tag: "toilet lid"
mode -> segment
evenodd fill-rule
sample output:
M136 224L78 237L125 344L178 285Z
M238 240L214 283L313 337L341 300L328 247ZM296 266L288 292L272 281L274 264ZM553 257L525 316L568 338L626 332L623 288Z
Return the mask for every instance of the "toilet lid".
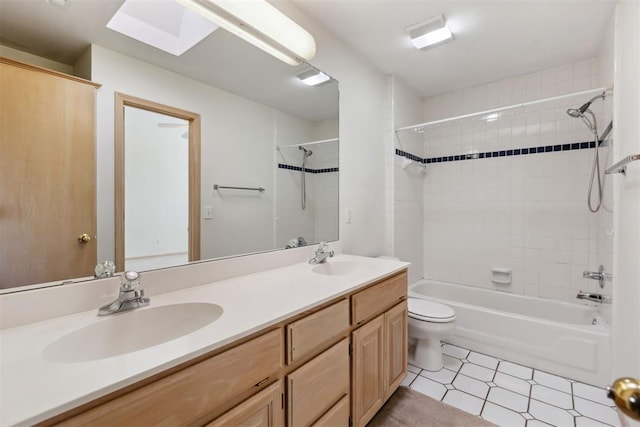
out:
M455 311L450 307L446 305L432 301L418 298L408 298L408 312L410 317L429 321L440 322L453 320L455 317Z

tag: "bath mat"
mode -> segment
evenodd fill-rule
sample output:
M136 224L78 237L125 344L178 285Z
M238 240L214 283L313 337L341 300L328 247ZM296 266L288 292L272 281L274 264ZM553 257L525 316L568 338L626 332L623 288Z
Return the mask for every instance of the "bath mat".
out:
M366 427L487 427L496 425L470 414L403 386L401 385Z

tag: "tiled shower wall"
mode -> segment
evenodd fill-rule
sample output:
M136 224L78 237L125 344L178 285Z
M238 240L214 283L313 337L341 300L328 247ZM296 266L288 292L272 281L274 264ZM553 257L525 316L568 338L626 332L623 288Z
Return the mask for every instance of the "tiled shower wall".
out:
M409 284L423 278L423 250L422 233L424 221L423 216L423 184L424 168L397 156L390 156L393 160L392 168L393 178L392 182L393 232L392 239L394 256L411 263L409 270ZM414 92L395 77L391 77L390 84L390 92L393 115L393 124L395 128L410 125L421 121L422 101ZM423 135L413 133L398 137L394 132L390 137L395 147L419 156L423 156Z
M306 197L306 206L304 211L301 206L301 179L302 151L296 147L280 149L276 155L276 224L275 231L276 247L284 248L289 240L302 237L309 243L338 239L338 151L339 145L337 141L306 146L314 153L307 160L305 165ZM329 139L338 135L337 121L331 121L315 123L284 114L278 114L279 132L277 136L278 146L294 145L306 142ZM283 164L290 168L277 167Z
M614 196L613 175L605 175L603 185L603 205L597 214L596 227L596 263L589 267L595 269L598 265L602 264L607 272L613 272L614 268L613 242L614 218L614 210L618 208L614 204ZM598 72L599 86L607 86L612 84L614 80L614 28L615 16L612 16L598 55ZM616 136L613 132L599 154L601 170L616 162L613 148L620 145L616 142ZM613 118L613 98L606 100L607 104L603 111L602 123L609 123ZM608 324L612 325L612 304L604 304L599 307L601 313ZM609 295L613 295L613 281L606 281L603 289L597 291Z
M460 155L466 157L475 153L498 152L498 157L458 160L428 164L424 183L424 276L428 278L559 300L574 301L577 290L596 290L596 282L582 279L582 271L597 269L596 216L587 210L586 197L594 149L567 144L591 141L593 137L581 121L568 116L565 109L579 106L595 94L574 97L428 127L421 134L407 130L400 135L401 141L411 141L417 134L424 138L424 159ZM596 58L576 63L426 99L424 103L424 122L599 87L598 62ZM491 282L491 269L498 267L512 270L512 284L500 285ZM601 133L608 123L603 120L603 109L610 109L611 103L598 101L591 107L598 116ZM537 152L530 154L529 147L550 147Z

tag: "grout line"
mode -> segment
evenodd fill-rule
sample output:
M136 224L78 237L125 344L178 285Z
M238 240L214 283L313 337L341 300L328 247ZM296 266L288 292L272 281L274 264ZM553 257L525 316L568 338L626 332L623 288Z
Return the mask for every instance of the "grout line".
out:
M578 397L594 404L615 409L614 408L581 396L574 395L574 384L579 383L601 389L600 387L595 386L577 381L544 371L498 358L487 354L471 350L455 345L447 343L443 343L460 349L468 352L466 358L472 353L484 355L499 361L494 369L488 368L470 361L465 363L460 358L446 354L449 357L462 363L455 372L443 366L443 369L455 373L454 378L447 384L452 384L455 390L477 399L484 400L481 407L479 417L484 419L482 415L487 402L509 411L517 413L524 418L522 414L526 412L532 416L530 412L531 404L534 400L543 404L548 405L564 412L572 417L574 427L577 427L577 418L580 417L614 427L609 424L586 416L575 408L575 398ZM517 380L523 381L529 385L529 395L525 395L521 393L502 387L496 384L496 387L509 391L527 399L527 408L525 412L520 412L495 402L488 400L489 393L493 387L489 386L484 399L457 388L453 383L460 375L485 383L490 382L495 384L495 379L499 371L502 374ZM571 396L571 408L567 409L559 407L554 404L532 397L533 385L526 380L516 376L499 370L501 362L512 363L519 366L530 369L532 373L531 379L535 378L535 372L538 371L569 381L571 393L540 383L536 380L536 384L556 392ZM465 374L461 372L462 368L465 364L471 364L486 369L493 370L493 375L491 381L485 381ZM445 387L445 392L440 400L442 403L450 390ZM443 386L446 385L439 381L423 376L425 378ZM525 420L527 426L530 422L534 420L549 425L534 417L533 420ZM581 415L576 416L570 413L570 409ZM416 378L411 382L412 385L415 380L421 374L416 374ZM421 368L420 373L424 372Z

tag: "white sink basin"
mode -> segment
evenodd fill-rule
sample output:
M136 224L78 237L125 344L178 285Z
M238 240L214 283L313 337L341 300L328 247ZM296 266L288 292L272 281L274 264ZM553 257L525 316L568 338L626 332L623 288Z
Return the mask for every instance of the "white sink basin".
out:
M312 271L315 273L325 275L338 276L354 274L367 268L365 264L359 262L351 261L334 261L328 260L327 262L318 265L312 268Z
M73 363L91 361L120 355L140 350L170 341L196 331L218 319L223 314L223 309L220 305L205 303L183 303L135 310L113 315L90 325L76 330L55 340L43 350L42 356L46 361L65 363Z

